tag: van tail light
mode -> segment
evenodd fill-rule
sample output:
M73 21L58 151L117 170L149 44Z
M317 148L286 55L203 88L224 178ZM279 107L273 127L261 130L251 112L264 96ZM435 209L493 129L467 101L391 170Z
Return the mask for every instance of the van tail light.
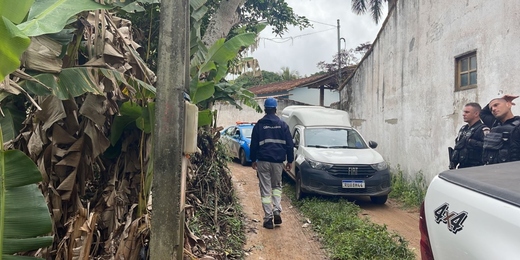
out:
M432 260L434 259L428 233L426 222L425 211L424 206L424 202L422 202L420 210L419 227L421 235L420 245L421 253L421 259L424 260Z

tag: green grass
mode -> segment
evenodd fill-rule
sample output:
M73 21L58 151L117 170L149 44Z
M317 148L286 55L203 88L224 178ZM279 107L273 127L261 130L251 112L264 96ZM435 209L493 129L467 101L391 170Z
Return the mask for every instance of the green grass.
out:
M342 198L334 197L329 197L311 196L300 201L295 201L294 183L290 181L285 181L290 185L284 185L284 192L292 200L292 204L296 206L304 216L310 219L315 230L322 238L322 242L327 249L330 259L334 260L359 259L415 259L414 254L408 248L408 242L403 239L400 235L388 231L386 226L382 226L372 223L368 219L359 217L360 210L359 206Z
M403 172L398 165L396 170L391 173L391 181L392 191L389 195L389 197L400 202L404 206L408 208L418 208L424 199L426 193L427 185L426 181L423 175L420 171L411 178L406 176Z

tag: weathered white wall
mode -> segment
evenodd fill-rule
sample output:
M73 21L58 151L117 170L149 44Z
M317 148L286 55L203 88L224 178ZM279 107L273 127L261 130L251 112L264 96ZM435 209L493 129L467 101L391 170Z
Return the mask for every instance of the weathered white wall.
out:
M257 113L254 109L243 105L243 109L239 110L234 106L228 104L216 103L213 108L218 111L216 123L217 123L217 127L221 126L225 128L232 125L235 125L237 121L241 121L256 122L265 115L261 113ZM262 103L258 102L263 105L263 100Z
M255 122L262 118L266 114L262 113L258 113L253 109L247 106L242 105L243 110L239 110L234 106L227 104L222 103L218 103L214 105L213 109L218 111L216 123L217 127L221 126L225 128L228 126L235 125L237 121ZM280 116L282 111L286 106L293 105L303 105L305 104L290 100L278 100L277 115ZM258 98L257 101L263 109L265 98Z
M491 98L500 93L520 94L520 29L520 5L519 1L503 0L455 0L399 0L396 7L387 19L374 43L372 52L363 60L354 76L340 92L341 108L350 112L356 126L367 139L378 141L379 145L377 149L394 168L398 166L407 174L412 175L421 171L429 181L436 174L447 169L448 165L447 146L453 146L456 133L463 124L461 110L467 102L478 102L484 107ZM455 92L455 56L477 50L478 88ZM518 106L512 111L518 116Z
M315 88L296 88L290 91L289 90L290 97L288 97L292 100L312 105L320 105L320 90ZM324 106L330 106L330 104L339 101L339 92L328 89L324 89Z

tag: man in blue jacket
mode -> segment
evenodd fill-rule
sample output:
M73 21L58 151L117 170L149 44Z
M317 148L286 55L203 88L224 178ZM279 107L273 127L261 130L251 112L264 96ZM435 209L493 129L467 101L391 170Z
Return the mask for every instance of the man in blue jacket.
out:
M259 184L262 204L265 215L264 217L263 228L272 229L283 222L280 215L282 211L281 203L283 162L287 161L285 166L286 170L290 170L294 157L294 145L288 125L279 118L276 114L277 100L269 96L264 103L264 108L266 115L255 124L252 133L250 149L250 157L252 161L252 168L256 170L259 180Z

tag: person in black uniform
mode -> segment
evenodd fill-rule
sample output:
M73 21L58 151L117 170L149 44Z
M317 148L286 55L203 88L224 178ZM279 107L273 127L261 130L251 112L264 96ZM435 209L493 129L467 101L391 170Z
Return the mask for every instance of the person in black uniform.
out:
M257 175L259 179L259 185L264 216L263 228L273 229L275 225L280 225L282 222L281 214L282 210L281 204L282 186L282 172L284 167L283 162L286 161L285 169L290 171L294 156L294 146L288 125L279 118L276 114L277 103L276 99L270 97L265 100L264 106L266 115L257 122L253 128L250 147L250 157L252 161L252 168L257 171Z
M469 103L464 106L463 113L463 118L466 123L459 131L456 139L453 153L450 159L450 169L461 168L483 165L482 156L484 138L485 134L489 132L490 128L483 124L480 117L481 107L478 103Z
M520 160L520 116L514 116L510 108L515 104L512 101L518 97L514 95L504 95L500 97L493 98L486 107L482 110L481 114L486 117L486 124L491 124L491 131L484 137L483 156L483 160L484 164L493 164ZM493 119L490 114L495 118Z

